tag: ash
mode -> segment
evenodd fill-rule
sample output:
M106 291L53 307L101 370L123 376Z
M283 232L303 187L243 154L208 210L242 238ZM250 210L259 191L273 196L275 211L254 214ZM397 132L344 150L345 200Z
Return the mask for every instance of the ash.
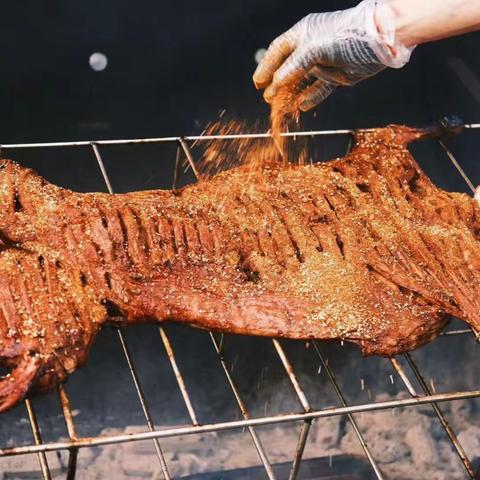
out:
M388 479L403 480L418 478L444 480L465 479L459 460L432 415L431 408L423 407L414 410L406 409L357 414L355 418L371 451ZM259 465L259 459L247 432L238 431L185 436L163 440L161 444L170 473L175 478L202 473L254 466ZM78 466L78 478L98 479L113 478L144 478L153 480L163 478L152 441L142 441L81 450ZM332 417L314 421L303 458L331 457L331 470L335 474L335 456L342 454L365 456L353 430L343 417ZM292 461L300 427L296 424L259 429L260 437L267 451L271 464ZM472 402L468 400L454 401L443 410L451 417L452 426L460 432L459 439L471 459L480 453L480 426L471 424ZM14 457L2 460L3 479L17 479L38 478L38 463L34 454L27 457ZM49 453L48 458L54 479L64 479L68 458L62 451L59 455ZM105 435L143 431L144 426L132 426L125 429L105 429L100 434ZM391 396L384 395L377 397L377 401L388 400Z

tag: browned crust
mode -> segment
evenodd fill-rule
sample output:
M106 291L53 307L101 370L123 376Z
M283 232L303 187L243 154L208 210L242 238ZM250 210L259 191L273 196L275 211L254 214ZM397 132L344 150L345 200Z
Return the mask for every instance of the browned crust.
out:
M37 391L51 389L83 363L99 328L106 322L128 323L173 320L208 329L243 334L308 339L341 339L355 343L367 354L393 355L419 346L435 338L444 326L448 315L453 315L480 329L480 209L473 199L462 194L444 192L432 184L404 146L422 135L417 130L396 126L357 134L357 147L346 157L320 165L241 167L178 191L149 191L117 195L76 193L49 184L32 171L6 160L0 162L0 361L14 369L9 377L0 381L0 411L12 406L34 387Z

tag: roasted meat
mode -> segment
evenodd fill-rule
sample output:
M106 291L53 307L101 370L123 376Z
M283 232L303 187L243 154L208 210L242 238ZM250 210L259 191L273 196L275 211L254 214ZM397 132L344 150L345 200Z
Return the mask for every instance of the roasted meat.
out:
M480 207L468 195L446 192L433 185L406 149L407 143L423 133L406 127L390 127L356 134L357 145L347 157L316 165L243 165L178 191L147 191L113 195L98 193L81 194L52 185L31 170L7 160L0 161L0 361L12 370L0 383L0 412L14 405L30 391L50 390L85 362L89 348L99 330L106 322L120 325L171 320L221 332L302 339L340 339L357 344L365 354L392 355L415 348L436 337L452 314L480 330Z

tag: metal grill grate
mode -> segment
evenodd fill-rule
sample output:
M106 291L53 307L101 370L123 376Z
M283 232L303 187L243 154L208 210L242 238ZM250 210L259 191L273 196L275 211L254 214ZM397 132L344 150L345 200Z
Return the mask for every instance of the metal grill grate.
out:
M134 388L145 419L145 430L137 433L94 437L78 437L68 395L63 385L58 388L58 396L69 437L68 441L47 443L43 442L32 402L27 399L25 405L33 435L33 442L29 445L0 448L0 457L37 453L43 480L51 478L46 452L65 450L69 452L69 460L66 475L67 480L75 479L78 452L79 448L146 440L153 440L160 467L166 480L171 478L160 442L162 438L243 428L247 429L264 469L266 477L270 479L276 478L265 449L255 429L260 426L298 421L303 422L290 472L289 479L293 480L297 477L312 421L326 417L346 415L361 445L377 480L384 477L354 418L355 413L415 406L429 403L470 478L476 478L476 473L455 433L449 425L439 405L441 402L480 397L480 390L457 391L437 394L428 385L409 353L401 356L408 366L408 373L397 357L389 360L411 397L349 406L333 371L318 342L313 342L314 351L327 375L341 406L316 410L312 409L293 367L280 341L275 338L271 341L302 408L300 412L289 412L276 415L252 418L235 383L232 367L228 365L224 353L224 335L209 334L214 349L234 399L242 415L242 419L202 425L199 421L166 329L160 325L159 333L190 419L191 425L156 429L124 335L121 330L117 331L120 345L129 368ZM259 134L217 135L93 141L15 144L0 145L1 150L26 149L50 147L91 147L108 191L114 192L99 148L113 145L170 143L178 145L175 166L177 178L180 167L180 153L184 155L189 166L198 178L198 174L190 147L191 143L214 140L225 141L242 138L270 138L268 133ZM354 130L338 130L307 131L284 133L285 137L351 136ZM439 141L448 159L458 171L470 189L474 192L474 186L449 148L443 142ZM441 333L445 337L456 335L473 335L478 341L478 334L469 329L459 329ZM467 129L480 129L480 124L471 124L463 126ZM415 380L422 390L418 393L413 384Z

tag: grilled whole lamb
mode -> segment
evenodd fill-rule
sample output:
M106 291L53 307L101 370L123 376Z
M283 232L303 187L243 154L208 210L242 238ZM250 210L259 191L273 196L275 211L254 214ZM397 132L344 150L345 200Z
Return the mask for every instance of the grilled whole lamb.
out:
M78 193L48 183L36 173L9 160L0 160L0 362L12 370L0 383L0 412L14 406L29 392L50 390L85 362L91 344L104 324L126 325L141 322L160 322L171 320L221 332L302 339L340 339L358 344L364 354L392 355L415 348L437 337L451 314L480 330L480 207L468 195L443 191L432 184L407 150L406 143L420 137L422 132L399 125L356 134L356 146L346 157L321 164L240 166L180 190L135 192L126 194Z

